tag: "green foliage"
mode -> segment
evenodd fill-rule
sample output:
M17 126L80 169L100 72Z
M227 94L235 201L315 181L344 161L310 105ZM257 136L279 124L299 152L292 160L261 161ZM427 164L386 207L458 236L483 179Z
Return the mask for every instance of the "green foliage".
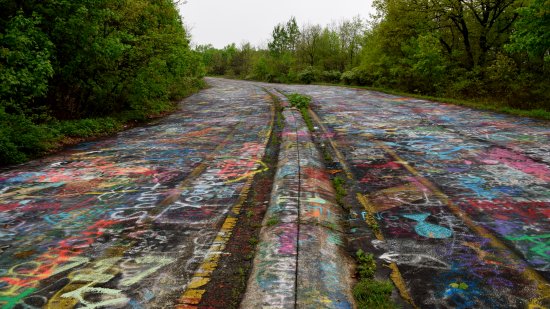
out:
M381 281L374 279L374 277L376 270L376 263L372 254L366 254L363 250L359 249L356 254L357 264L357 270L359 274L359 280L353 288L353 295L357 303L358 308L399 308L391 299L391 295L393 290L393 285L389 280Z
M269 226L273 226L279 224L280 220L278 217L272 217L267 220L266 224L269 228Z
M121 122L131 119L146 119L149 114L158 114L173 108L171 101L181 98L203 86L201 78L205 73L202 55L189 49L189 38L173 1L131 0L94 0L20 1L7 0L2 2L0 17L0 105L2 109L0 122L1 142L0 165L22 161L51 149L64 136L90 136L112 132L122 127ZM106 116L119 114L116 121ZM78 121L83 118L94 119ZM68 122L57 120L74 120Z
M334 188L336 192L336 199L337 203L341 206L344 206L343 198L347 195L347 191L345 188L345 181L342 177L337 176L332 179L332 183Z
M515 25L515 31L511 36L511 43L505 47L512 52L519 52L526 51L531 57L538 58L543 58L546 63L550 62L550 1L546 0L533 0L528 7L517 9L521 17Z
M332 70L330 71L323 71L321 74L321 81L331 83L339 83L343 74L336 70Z
M196 50L201 53L208 73L214 75L220 75L273 82L281 82L292 83L296 82L309 83L320 81L331 82L339 82L341 72L346 68L351 68L358 63L358 58L363 32L366 26L358 16L350 20L346 20L329 27L322 27L318 25L305 25L300 29L295 18L291 18L288 22L279 24L274 27L267 50L255 49L246 44L230 52L226 47L222 49L216 49L211 46L199 46ZM236 62L240 64L238 72L234 70Z
M271 53L275 56L279 56L287 52L294 51L296 47L300 33L296 20L293 16L286 24L279 24L274 27L272 34L272 40L268 43L268 47Z
M374 278L374 275L376 271L376 263L372 254L366 254L363 250L359 249L356 253L356 257L358 265L357 268L359 275L361 279L370 279Z
M310 84L317 79L316 77L317 73L313 67L308 67L299 73L298 74L298 79L301 83Z
M357 303L357 307L363 309L373 308L388 309L399 308L390 298L393 290L393 284L389 281L379 281L370 279L360 281L353 287L353 295Z
M297 29L296 20L274 27L268 50L255 50L243 61L251 63L243 68L249 71L240 77L271 82L300 83L328 82L391 89L410 93L487 101L504 108L550 110L550 69L550 10L548 0L532 0L528 3L517 0L430 1L376 0L373 4L377 11L368 25L358 17L328 26L314 25L305 25L289 40L289 28ZM225 72L231 72L227 63Z
M406 56L402 62L405 65L402 71L402 83L409 83L407 89L412 90L421 89L425 92L435 92L442 80L443 81L446 68L446 61L444 58L441 45L436 37L432 34L425 34L415 38L412 38L407 42L402 45L402 50Z
M298 109L306 109L308 108L312 98L309 96L297 93L294 93L287 95L287 99L288 98L291 105L292 106L297 108Z
M76 120L70 120L58 122L55 126L55 128L57 131L65 136L72 137L90 137L114 133L122 128L122 123L114 118L110 117L106 117L102 118L97 118L93 119L91 118Z
M14 113L7 113L3 107L0 107L0 163L9 164L22 162L28 159L28 154L41 154L48 150L51 146L51 142L56 141L59 137L59 132L44 125L38 125L32 122L29 118L22 114Z
M39 29L40 19L36 14L26 18L19 10L16 15L8 21L5 32L0 34L0 102L7 108L6 112L24 113L36 106L34 100L46 95L48 87L48 80L53 74L53 69L50 61L52 44L48 37Z

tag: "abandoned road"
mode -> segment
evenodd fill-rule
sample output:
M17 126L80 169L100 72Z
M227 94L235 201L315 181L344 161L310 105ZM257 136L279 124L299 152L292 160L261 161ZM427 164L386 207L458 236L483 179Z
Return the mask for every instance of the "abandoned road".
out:
M550 123L370 91L329 86L281 85L207 78L211 87L184 100L176 113L148 125L121 132L117 136L81 144L54 155L0 171L0 305L4 308L214 308L301 307L354 308L350 290L353 279L353 245L373 253L397 288L393 296L406 306L424 308L550 308ZM299 114L288 107L279 119L278 106L288 93L300 93L313 97L309 112L315 131L309 132ZM348 191L342 208L336 204L328 175L344 177ZM322 150L331 154L322 160ZM247 235L248 226L257 231Z
M62 153L0 173L1 245L1 280L0 300L3 308L65 308L79 306L89 308L112 307L181 307L196 302L201 295L186 292L186 288L208 279L215 267L240 213L240 207L250 187L253 174L262 170L262 159L270 133L273 113L270 97L260 88L235 82L210 81L213 87L187 99L178 112L150 126L130 129L113 138L83 144ZM193 275L201 272L200 280Z
M550 142L550 123L449 105L361 90L320 86L275 86L286 92L310 95L313 99L310 113L319 125L318 139L322 143L331 144L355 188L356 198L365 208L359 217L364 218L368 212L375 217L381 229L372 243L382 260L398 265L400 280L395 280L405 298L410 298L416 306L424 308L550 308Z

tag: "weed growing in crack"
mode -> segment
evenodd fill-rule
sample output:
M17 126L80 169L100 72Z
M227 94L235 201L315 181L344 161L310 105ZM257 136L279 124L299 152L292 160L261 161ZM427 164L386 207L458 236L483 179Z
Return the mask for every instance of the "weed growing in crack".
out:
M366 279L358 282L353 289L353 295L357 302L357 308L375 308L388 309L399 308L390 298L393 290L393 284L389 280L381 281L370 279Z
M372 254L366 254L363 250L359 249L356 254L356 256L358 264L357 268L360 278L371 279L373 278L376 270L376 263Z
M277 217L272 217L268 219L266 223L267 226L272 226L278 224L280 221L281 220Z
M343 200L347 194L347 191L344 186L345 182L345 180L338 176L337 176L332 179L332 183L334 188L336 192L336 200L337 204L343 207L344 207L344 203Z
M255 247L258 243L259 242L258 238L254 237L251 237L249 240L249 242L250 246Z
M357 303L357 308L375 308L392 309L400 307L390 299L393 289L393 284L388 280L378 280L374 278L376 270L376 263L372 254L366 254L363 250L359 249L356 254L357 264L357 271L359 276L359 280L353 288L353 295Z
M312 98L306 95L295 93L287 95L288 100L289 98L290 105L298 109L302 115L304 121L310 132L314 132L313 122L308 112L309 108Z

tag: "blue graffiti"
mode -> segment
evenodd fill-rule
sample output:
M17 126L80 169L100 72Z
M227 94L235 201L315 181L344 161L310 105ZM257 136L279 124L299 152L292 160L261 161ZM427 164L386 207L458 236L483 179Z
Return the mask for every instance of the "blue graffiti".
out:
M425 221L430 215L429 213L420 213L418 214L407 214L402 216L409 219L417 221L418 223L415 228L416 233L422 236L429 238L435 238L437 239L448 238L452 235L452 231L449 229L435 224L429 223Z
M462 186L463 187L469 189L475 193L479 197L486 199L493 200L497 198L500 192L493 190L488 190L483 187L486 183L486 181L479 177L470 175L468 176L459 177L459 180Z

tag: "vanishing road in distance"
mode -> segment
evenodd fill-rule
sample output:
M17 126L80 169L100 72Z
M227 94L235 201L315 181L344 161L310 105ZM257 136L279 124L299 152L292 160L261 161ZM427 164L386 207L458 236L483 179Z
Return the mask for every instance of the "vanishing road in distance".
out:
M297 92L313 97L310 113L315 129L312 135L316 145L328 148L334 162L325 162L332 172L341 174L349 187L345 220L349 229L339 247L358 241L390 270L397 296L412 308L550 308L550 122L517 117L363 90L328 86L282 85L208 78L211 87L184 100L176 113L143 127L129 129L113 137L81 144L54 155L0 171L0 305L4 308L237 308L244 288L251 279L236 258L252 262L253 257L228 247L241 223L255 218L259 229L263 223L257 212L240 209L248 202L252 208L265 211L267 201L257 206L251 197L273 185L268 181L258 183L260 176L277 166L277 162L263 162L275 156L268 147L276 120L276 96ZM378 229L370 230L364 223L370 216L376 218ZM221 284L226 273L241 279ZM290 238L299 250L303 237ZM253 235L245 245L256 245ZM354 306L345 301L339 308ZM327 301L326 308L339 307Z

